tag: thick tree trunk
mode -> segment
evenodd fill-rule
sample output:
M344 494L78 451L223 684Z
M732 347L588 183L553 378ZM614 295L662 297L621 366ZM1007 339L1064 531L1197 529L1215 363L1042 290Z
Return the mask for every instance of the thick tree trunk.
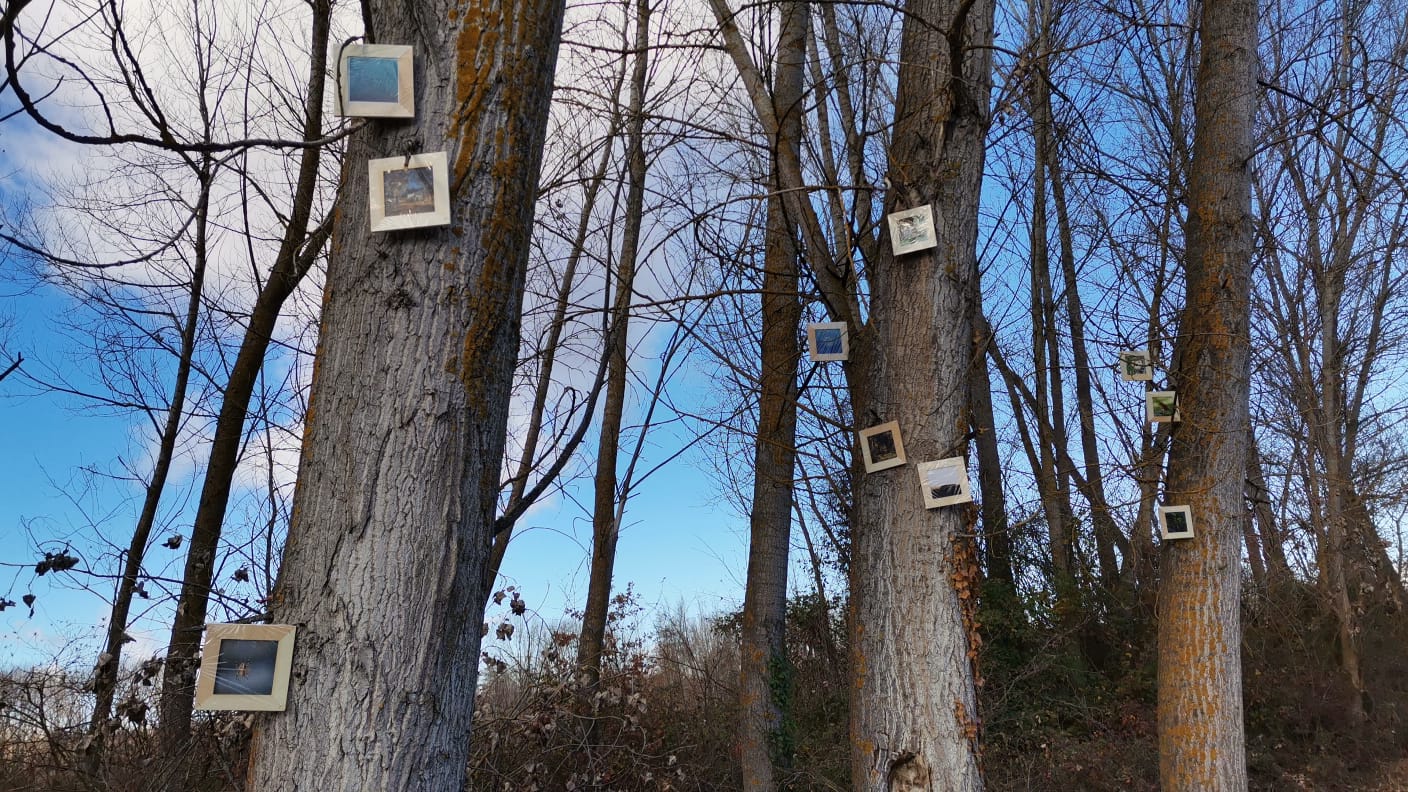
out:
M646 173L644 142L644 101L648 60L649 0L639 0L635 5L636 20L633 69L627 113L628 182L620 256L616 272L616 289L607 324L606 337L608 368L594 483L593 538L589 582L578 649L578 664L592 687L600 677L617 544L626 493L618 491L617 465L628 374L628 327L642 220Z
M1252 238L1250 180L1253 120L1257 96L1257 6L1255 0L1207 0L1202 7L1193 158L1190 173L1186 266L1186 303L1175 355L1174 377L1183 420L1174 428L1166 491L1168 504L1191 506L1196 538L1164 544L1159 601L1159 647L1158 715L1161 783L1164 790L1243 790L1247 788L1241 693L1239 592L1243 498L1249 419L1249 297Z
M782 185L775 167L768 204L763 276L759 411L755 445L754 485L750 521L750 548L742 621L740 681L740 762L744 789L753 792L773 792L784 779L792 764L792 736L786 724L791 688L791 670L785 642L788 566L796 452L798 343L801 306L798 296L798 267L797 224L787 216L781 196ZM772 144L778 149L786 146L793 157L800 157L802 100L809 8L806 2L784 3L771 101L780 126Z
M243 439L249 404L282 307L312 265L327 238L325 229L309 238L308 234L321 154L320 148L311 148L302 153L293 207L273 268L258 295L224 390L196 513L164 669L159 724L161 740L168 755L178 755L189 736L196 656L206 615L215 559ZM303 129L304 140L314 140L322 137L322 110L331 9L328 2L315 3L309 44L312 55ZM179 777L170 778L171 789L182 788L185 782Z
M459 792L464 781L476 680L482 609L519 324L533 205L563 9L560 0L371 2L369 6L379 39L416 45L417 120L407 124L374 122L351 139L334 235L318 356L290 534L272 604L274 619L299 626L288 711L270 716L256 729L247 788L270 792L304 791ZM374 157L445 149L451 157L451 227L372 235L367 226L367 161Z
M977 220L990 87L993 4L987 1L917 0L908 5L903 29L886 212L932 203L938 248L897 258L884 249L873 269L871 319L855 343L847 371L857 429L897 420L910 464L868 475L855 465L856 492L851 565L852 782L857 791L969 792L983 787L978 758L978 717L972 663L977 651L969 633L977 628L966 609L977 597L976 564L960 545L959 533L971 531L971 508L925 509L913 463L966 454L969 429L968 382L972 372Z

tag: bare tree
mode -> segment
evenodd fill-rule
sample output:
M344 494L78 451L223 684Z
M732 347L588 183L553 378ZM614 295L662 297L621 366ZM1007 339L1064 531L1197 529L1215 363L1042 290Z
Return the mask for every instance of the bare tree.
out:
M1161 784L1164 790L1244 790L1247 786L1242 707L1240 598L1243 498L1249 421L1250 285L1252 243L1251 192L1252 135L1257 99L1257 3L1253 0L1209 0L1203 4L1198 29L1199 45L1193 151L1189 175L1185 304L1172 375L1182 420L1173 431L1165 493L1166 504L1191 506L1196 537L1164 544L1160 564L1158 716Z

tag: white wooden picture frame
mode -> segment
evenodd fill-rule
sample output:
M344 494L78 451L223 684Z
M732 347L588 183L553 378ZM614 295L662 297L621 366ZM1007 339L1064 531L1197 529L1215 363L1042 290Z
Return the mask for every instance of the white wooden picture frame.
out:
M286 707L296 627L287 625L208 624L195 692L195 710L283 711Z
M340 53L338 63L339 82L335 114L343 117L415 118L413 63L413 47L402 45L361 44L345 46Z
M917 467L922 495L926 509L955 505L972 501L971 488L965 459L960 456L933 461L920 463Z
M887 217L893 254L897 256L916 252L936 247L937 241L932 205L926 204L921 206L889 214Z
M369 183L370 227L373 232L380 232L422 227L444 226L450 223L448 159L445 151L414 155L369 160Z
M1127 350L1119 352L1119 371L1121 379L1128 382L1139 381L1153 381L1153 369L1151 355L1147 350Z
M1149 423L1170 423L1182 421L1176 391L1146 391L1146 416Z
M819 362L847 360L849 355L849 342L847 325L843 322L824 322L807 324L807 340L810 359Z
M1174 506L1160 506L1158 510L1158 519L1161 538L1165 540L1175 540L1190 539L1194 537L1194 529L1193 516L1189 505L1176 505Z
M865 473L871 473L903 465L906 461L904 448L897 420L858 431Z

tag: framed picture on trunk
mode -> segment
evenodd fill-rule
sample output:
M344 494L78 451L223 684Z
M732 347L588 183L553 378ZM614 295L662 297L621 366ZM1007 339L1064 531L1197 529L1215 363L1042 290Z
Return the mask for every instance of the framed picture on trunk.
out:
M447 153L442 151L409 156L369 160L370 228L374 232L449 225L450 219Z
M337 115L347 117L411 118L415 115L413 66L413 48L409 46L365 44L361 45L348 45L341 50L338 62L339 86L335 111Z
M1165 540L1190 539L1194 537L1193 520L1190 505L1176 505L1174 506L1160 506L1158 512L1158 518L1161 538Z
M955 457L921 463L917 466L925 508L930 509L970 502L972 501L970 484L964 458Z
M293 625L208 624L195 690L195 710L283 711L286 707L295 629Z
M858 433L865 472L871 473L903 465L906 460L898 423L893 421L863 430Z
M1181 418L1175 391L1146 391L1146 411L1148 423L1166 423L1179 422Z
M893 254L898 256L936 247L937 241L932 206L926 205L892 213L887 216Z
M1119 371L1122 381L1153 381L1153 368L1150 353L1146 350L1133 350L1119 352Z
M848 334L847 325L843 322L827 322L807 324L807 335L809 355L813 361L844 361L848 359Z

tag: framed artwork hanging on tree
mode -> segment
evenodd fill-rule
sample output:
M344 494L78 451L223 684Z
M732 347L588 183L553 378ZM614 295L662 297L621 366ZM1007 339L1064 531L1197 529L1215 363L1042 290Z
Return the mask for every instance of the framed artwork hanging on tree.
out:
M287 625L208 624L195 691L195 710L283 711L286 707L293 647L296 627Z
M1184 539L1191 539L1194 535L1191 507L1187 505L1159 506L1158 517L1161 538L1165 540Z
M921 463L917 466L925 508L930 509L970 502L972 501L971 489L965 460L961 457L954 457Z
M916 252L936 247L937 241L932 205L925 205L889 214L887 217L893 254L897 256Z
M858 433L862 454L864 469L867 474L903 465L906 461L904 448L900 434L898 422L893 421L863 430Z
M447 153L442 152L369 160L370 227L373 232L449 225L450 219Z
M412 46L364 44L343 46L338 59L339 82L335 114L346 117L401 118L415 118L413 63L413 50Z
M1153 381L1153 368L1150 353L1146 350L1132 350L1119 352L1119 371L1122 381Z
M826 322L807 324L807 336L809 355L812 361L847 361L849 353L847 325L843 322Z

